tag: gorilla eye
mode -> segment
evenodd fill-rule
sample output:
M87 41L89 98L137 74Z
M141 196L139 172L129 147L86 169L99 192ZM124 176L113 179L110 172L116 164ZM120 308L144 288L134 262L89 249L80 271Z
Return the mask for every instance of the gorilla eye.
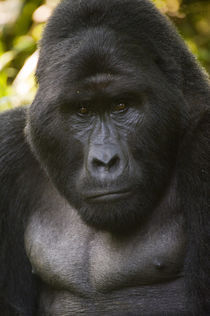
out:
M113 106L113 112L122 112L126 111L128 107L127 107L125 103L120 103L118 104Z
M82 115L86 115L90 113L90 112L87 106L81 106L78 111L78 113Z

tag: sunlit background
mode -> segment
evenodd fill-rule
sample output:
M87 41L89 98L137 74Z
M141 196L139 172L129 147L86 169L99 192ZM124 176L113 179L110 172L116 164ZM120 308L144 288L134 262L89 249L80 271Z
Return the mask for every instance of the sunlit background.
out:
M38 57L38 49L37 45L40 38L46 21L51 14L53 9L60 0L47 0L43 1L37 0L0 0L0 111L20 105L30 104L36 92L36 84L34 74ZM191 50L210 74L210 0L152 0L159 9L170 17L176 25L180 33L183 37Z

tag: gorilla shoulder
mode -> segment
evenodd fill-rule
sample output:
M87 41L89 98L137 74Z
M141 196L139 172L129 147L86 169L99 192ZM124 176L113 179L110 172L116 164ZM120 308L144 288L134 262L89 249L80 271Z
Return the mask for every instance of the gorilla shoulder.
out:
M0 224L4 216L12 222L13 215L16 221L17 216L22 218L28 203L35 197L35 192L34 187L38 187L37 185L40 181L41 169L33 155L24 135L24 131L27 111L25 107L22 107L4 112L0 116L0 184L1 182L0 191L0 215L1 213ZM2 232L5 229L8 231L11 227L10 222L8 228L4 228L1 227ZM3 235L1 241L5 238L6 241L7 236Z
M33 166L38 166L32 154L28 144L25 139L24 130L26 122L26 114L27 110L25 107L22 107L4 112L0 115L0 172L0 178L5 184L9 179L10 173L12 177L11 181L15 182L17 177L24 173L25 174L27 166L29 166L31 171L33 170ZM0 192L3 188L2 185Z

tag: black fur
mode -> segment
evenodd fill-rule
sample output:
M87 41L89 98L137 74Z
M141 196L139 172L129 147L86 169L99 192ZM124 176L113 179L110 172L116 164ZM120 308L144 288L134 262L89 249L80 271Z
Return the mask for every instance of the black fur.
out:
M0 141L1 145L0 152L0 166L1 164L0 175L1 182L0 197L1 221L0 220L1 248L0 259L1 271L1 281L0 285L1 291L1 315L33 315L36 294L37 290L35 278L31 275L31 267L27 259L24 248L24 240L23 242L24 232L25 217L30 208L31 198L34 198L32 193L36 187L37 179L36 163L31 154L29 148L24 139L25 113L25 109L21 108L13 111L3 113L0 117ZM33 175L35 171L35 178ZM25 166L31 166L28 168Z
M166 77L170 88L185 101L181 108L181 130L177 130L176 142L173 154L176 160L175 172L177 181L176 204L180 205L180 209L184 212L188 242L185 264L185 271L189 296L189 304L193 307L194 315L205 316L210 315L210 205L209 196L210 182L209 178L210 170L210 86L207 77L170 24L147 0L64 0L58 7L47 25L41 45L40 57L37 72L37 76L40 87L29 114L26 108L17 109L3 113L0 117L0 221L0 266L1 270L0 283L0 316L25 316L36 315L37 298L39 291L39 281L31 272L31 267L24 250L24 229L34 203L39 197L45 172L49 172L48 153L55 151L55 163L51 165L56 179L61 179L59 163L63 169L65 165L64 157L57 154L61 137L66 142L61 130L56 130L56 137L54 143L50 143L54 127L51 118L54 111L45 109L46 104L52 102L52 109L60 102L65 104L65 95L61 95L60 81L69 77L69 86L74 84L74 79L96 71L107 52L113 49L113 59L107 61L107 65L113 62L115 69L120 69L120 61L133 62L138 68L138 58L147 64L147 56L154 61L155 66L149 76L161 85L161 78L156 77L156 66L160 71L160 76ZM114 29L117 35L115 39L107 30L103 47L97 47L97 41L92 43L92 32L95 32L95 39L100 38L100 29L96 31L97 27L103 29L104 25L108 29ZM82 40L82 33L89 28L90 34L86 33L87 42L85 52L81 51L77 54L78 43ZM31 148L25 138L27 121L32 126L36 139L28 136ZM63 68L67 63L70 52L73 59L75 53L74 69ZM87 70L81 63L87 56L92 62ZM42 135L39 130L40 125L46 127L47 134ZM127 54L121 56L120 48L125 45ZM39 127L32 122L35 115L39 118ZM72 159L73 170L80 163ZM66 196L65 187L60 184L60 191ZM176 124L169 120L168 125L172 130ZM172 117L179 119L175 109ZM157 161L156 169L163 166ZM91 51L93 43L95 48L93 56ZM133 75L134 70L128 69ZM77 148L78 154L82 148ZM68 85L65 92L68 93Z

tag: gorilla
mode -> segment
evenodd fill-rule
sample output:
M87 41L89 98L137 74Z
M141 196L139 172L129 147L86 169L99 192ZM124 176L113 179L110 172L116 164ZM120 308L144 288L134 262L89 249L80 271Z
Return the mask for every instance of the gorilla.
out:
M120 316L135 315L147 316L170 315L210 315L210 214L209 210L210 130L210 86L208 77L198 64L167 19L147 0L64 0L59 5L47 24L40 46L40 56L36 74L39 87L32 105L4 112L0 117L0 269L0 312L4 316L116 315Z

